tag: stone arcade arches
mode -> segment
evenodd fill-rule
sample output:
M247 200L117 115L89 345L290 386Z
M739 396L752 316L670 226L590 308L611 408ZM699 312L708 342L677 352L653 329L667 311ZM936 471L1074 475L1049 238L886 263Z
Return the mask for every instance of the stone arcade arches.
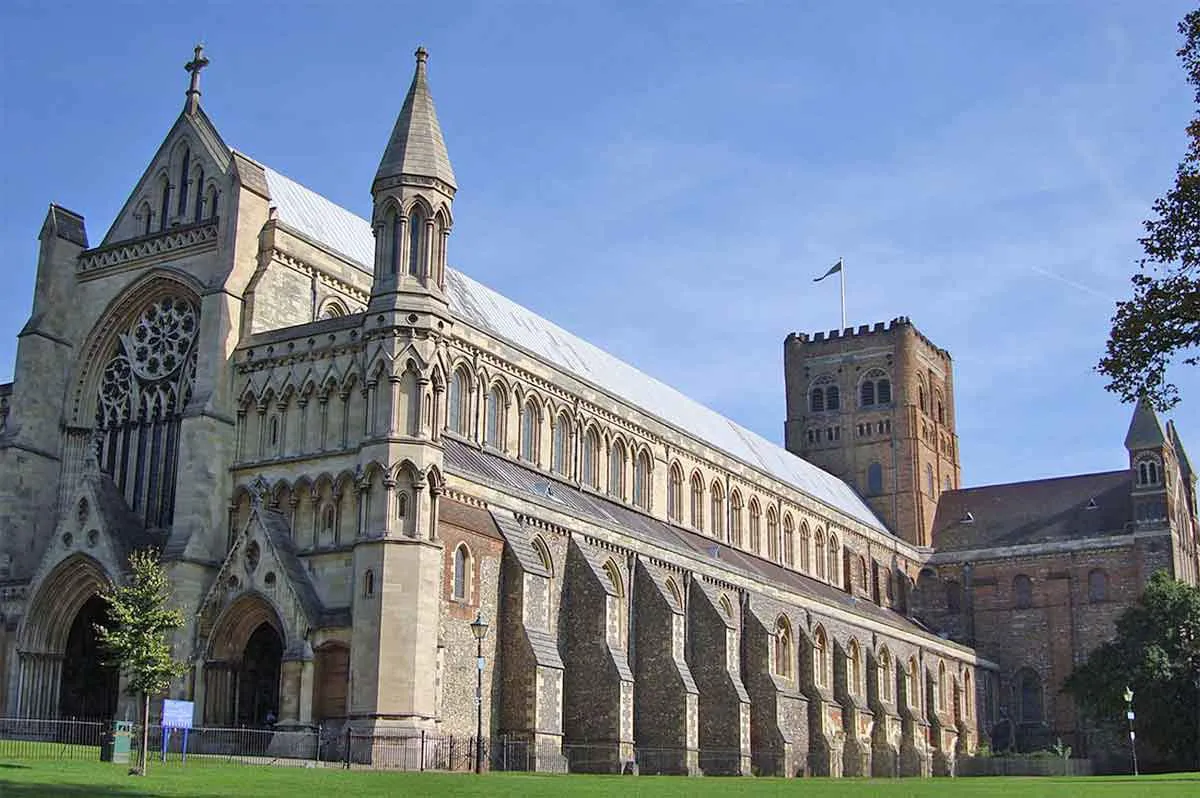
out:
M257 592L248 592L233 601L220 616L209 639L204 668L204 723L211 726L263 727L272 724L279 716L281 695L280 685L286 636L282 622L271 602Z
M117 670L102 663L94 626L105 615L105 604L100 595L111 582L102 565L90 556L76 554L58 564L43 580L22 626L18 644L18 674L15 687L14 715L26 717L70 717L96 719L111 717L116 713L119 695Z

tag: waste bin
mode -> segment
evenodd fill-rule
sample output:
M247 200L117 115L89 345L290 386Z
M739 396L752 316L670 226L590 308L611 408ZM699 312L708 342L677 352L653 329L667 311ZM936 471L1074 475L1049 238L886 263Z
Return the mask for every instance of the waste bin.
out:
M113 721L110 728L105 734L101 743L100 756L101 762L128 763L130 759L132 732L132 723L127 721Z

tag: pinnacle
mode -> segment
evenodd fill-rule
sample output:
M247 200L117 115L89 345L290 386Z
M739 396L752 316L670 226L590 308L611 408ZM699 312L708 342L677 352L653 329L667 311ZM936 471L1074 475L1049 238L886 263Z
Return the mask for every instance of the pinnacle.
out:
M426 78L428 52L421 46L415 53L416 65L412 81L375 176L375 183L391 178L410 177L435 178L449 185L452 190L456 188L456 183Z

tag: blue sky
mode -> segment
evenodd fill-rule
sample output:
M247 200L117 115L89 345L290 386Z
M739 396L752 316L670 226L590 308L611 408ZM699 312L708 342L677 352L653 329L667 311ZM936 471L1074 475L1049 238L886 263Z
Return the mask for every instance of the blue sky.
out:
M370 182L411 76L415 46L429 48L431 85L459 184L449 260L463 271L775 441L783 439L782 341L787 333L838 327L837 281L811 282L840 255L846 257L849 323L862 324L905 315L954 357L964 484L976 485L1122 467L1129 413L1092 370L1104 346L1114 301L1126 295L1148 206L1171 182L1194 106L1174 51L1187 2L833 2L474 3L8 2L0 10L0 242L7 286L0 298L0 381L10 377L17 333L29 314L40 223L52 200L86 215L93 244L101 238L182 106L192 44L203 37L212 63L203 76L203 105L228 143L359 213L370 213ZM1173 413L1195 462L1200 456L1200 368L1173 372L1185 399Z

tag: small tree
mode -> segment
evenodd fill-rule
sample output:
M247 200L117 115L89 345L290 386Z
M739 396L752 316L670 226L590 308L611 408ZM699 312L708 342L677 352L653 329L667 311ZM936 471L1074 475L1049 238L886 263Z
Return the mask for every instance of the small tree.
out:
M167 607L171 597L169 580L155 552L147 550L133 553L129 558L130 572L128 585L112 586L102 597L108 602L108 624L97 627L98 635L111 663L121 668L127 678L126 692L141 699L141 741L137 764L131 772L142 776L146 772L150 699L168 691L172 681L186 673L186 665L175 660L167 635L184 625L182 612Z
M1093 650L1085 663L1079 664L1065 682L1064 689L1074 696L1086 714L1100 726L1122 732L1125 722L1124 692L1127 685L1134 689L1139 736L1168 756L1176 767L1200 766L1200 754L1197 750L1200 709L1200 589L1172 579L1164 570L1152 576L1141 599L1117 619L1115 639Z

